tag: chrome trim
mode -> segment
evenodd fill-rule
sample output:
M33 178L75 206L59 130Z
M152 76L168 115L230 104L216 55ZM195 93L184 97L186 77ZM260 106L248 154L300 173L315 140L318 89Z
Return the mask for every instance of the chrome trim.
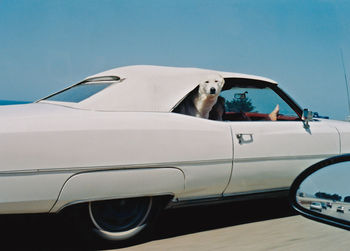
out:
M107 81L109 82L114 81L112 82L120 81L121 79L120 77L116 76L100 76L98 77L94 77L88 78L81 82L81 83L92 82L103 82Z
M268 157L262 157L244 158L240 158L234 159L234 163L251 162L270 161L292 160L296 160L315 159L325 159L337 155L335 154L322 154L318 155L310 155L292 156L286 156Z
M224 164L222 163L232 164L232 159L217 159L215 160L208 160L190 161L168 162L155 163L135 164L124 164L109 166L103 166L81 167L52 168L20 170L8 171L0 171L0 176L12 175L25 174L29 175L32 174L55 173L73 173L91 171L101 171L116 170L144 168L174 167L179 166L194 165L217 164ZM266 161L295 160L316 159L324 159L337 155L335 154L323 154L319 155L290 156L267 157L247 158L242 158L234 159L233 163L255 162Z
M232 163L232 159L219 159L215 160L211 160L191 161L169 162L157 163L135 164L116 165L110 166L96 166L88 167L56 168L34 169L23 170L7 171L0 171L0 176L16 175L20 174L24 174L28 175L33 174L56 173L72 173L92 171L103 171L116 170L133 169L146 168L144 167L150 168L154 168L167 167L172 168L177 166L196 165L213 164Z
M241 201L253 199L271 198L288 197L289 191L289 187L283 187L285 188L280 188L268 189L259 191L259 190L254 191L242 192L238 193L226 194L214 197L208 197L204 198L202 197L192 198L181 200L181 198L176 198L178 199L173 200L167 205L166 209L172 208L176 208L193 206L206 205L215 204L228 203L237 201Z
M264 193L270 193L282 191L288 190L291 188L289 187L281 187L279 188L275 188L260 190L255 190L243 192L239 192L223 194L223 197L227 197L243 195L257 194Z

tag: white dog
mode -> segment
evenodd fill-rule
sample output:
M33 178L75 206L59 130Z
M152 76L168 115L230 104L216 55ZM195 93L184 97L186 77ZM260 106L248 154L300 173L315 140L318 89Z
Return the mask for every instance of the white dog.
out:
M218 74L214 74L209 76L204 80L200 82L198 87L173 111L175 112L189 115L209 119L209 113L215 104L224 84L224 78Z

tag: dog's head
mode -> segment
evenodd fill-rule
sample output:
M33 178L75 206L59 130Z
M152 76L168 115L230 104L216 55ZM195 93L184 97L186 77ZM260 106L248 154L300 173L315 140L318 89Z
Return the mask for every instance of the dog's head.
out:
M219 95L224 84L224 80L223 77L218 74L214 74L207 77L207 78L200 82L199 87L199 92L200 94L204 94L208 96L217 96Z

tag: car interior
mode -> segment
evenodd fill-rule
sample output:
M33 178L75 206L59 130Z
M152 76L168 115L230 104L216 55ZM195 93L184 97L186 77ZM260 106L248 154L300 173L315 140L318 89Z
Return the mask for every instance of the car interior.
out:
M225 84L216 103L210 112L209 119L220 121L301 121L301 110L295 103L290 100L288 96L281 91L276 85L266 82L248 79L232 78L225 78ZM199 89L197 87L186 96L182 102L185 102L192 98L194 92ZM172 112L177 112L176 107Z

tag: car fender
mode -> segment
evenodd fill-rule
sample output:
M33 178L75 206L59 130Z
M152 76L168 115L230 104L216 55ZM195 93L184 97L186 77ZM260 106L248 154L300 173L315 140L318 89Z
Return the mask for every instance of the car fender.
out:
M171 195L175 195L184 191L185 185L185 178L183 172L176 168L146 168L138 169L133 169L97 171L81 173L74 175L67 180L62 188L57 201L50 211L51 212L57 212L70 205L84 202L114 199L148 196Z

